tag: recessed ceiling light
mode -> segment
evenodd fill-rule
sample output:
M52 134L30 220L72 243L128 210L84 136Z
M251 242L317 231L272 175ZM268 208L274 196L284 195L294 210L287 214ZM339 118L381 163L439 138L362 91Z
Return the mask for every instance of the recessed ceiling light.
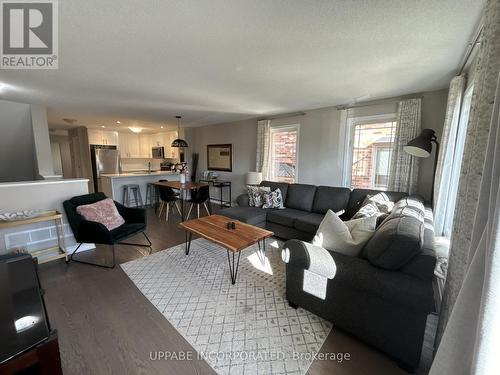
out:
M129 127L130 130L135 133L139 133L142 132L142 128L136 127Z
M121 124L121 122L120 121L116 121L117 124Z
M101 125L101 128L105 128L105 126L103 125Z
M165 126L160 126L161 129L165 128L163 127Z

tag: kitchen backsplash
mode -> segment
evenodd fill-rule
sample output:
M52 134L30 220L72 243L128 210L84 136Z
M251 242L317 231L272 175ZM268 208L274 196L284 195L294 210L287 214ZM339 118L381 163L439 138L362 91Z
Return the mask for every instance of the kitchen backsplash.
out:
M122 171L125 172L129 171L146 170L148 169L148 163L151 162L151 170L160 170L160 162L165 161L176 162L176 159L150 159L146 158L142 159L123 159L122 157L121 161Z

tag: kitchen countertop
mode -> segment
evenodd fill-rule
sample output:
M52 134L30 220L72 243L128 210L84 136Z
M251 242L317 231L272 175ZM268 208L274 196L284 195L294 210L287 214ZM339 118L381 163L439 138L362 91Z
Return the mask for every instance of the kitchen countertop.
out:
M178 173L177 172L167 171L156 171L151 173L145 172L124 172L117 174L101 174L101 177L116 178L123 178L138 177L159 176L178 175Z

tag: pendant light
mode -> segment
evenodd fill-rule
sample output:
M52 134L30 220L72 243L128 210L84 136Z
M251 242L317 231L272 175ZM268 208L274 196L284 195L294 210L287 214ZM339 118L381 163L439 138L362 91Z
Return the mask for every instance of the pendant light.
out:
M188 146L187 142L183 139L180 138L180 128L181 116L176 116L178 123L178 138L173 141L171 145L171 147L178 147L183 148L188 147Z

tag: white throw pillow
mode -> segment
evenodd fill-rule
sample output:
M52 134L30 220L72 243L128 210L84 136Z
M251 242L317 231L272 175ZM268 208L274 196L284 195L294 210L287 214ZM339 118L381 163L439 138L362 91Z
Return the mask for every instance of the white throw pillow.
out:
M364 245L372 236L376 228L377 216L365 217L344 222L332 210L328 210L318 229L312 243L313 245L322 247L328 250L351 256L357 256L360 252Z

